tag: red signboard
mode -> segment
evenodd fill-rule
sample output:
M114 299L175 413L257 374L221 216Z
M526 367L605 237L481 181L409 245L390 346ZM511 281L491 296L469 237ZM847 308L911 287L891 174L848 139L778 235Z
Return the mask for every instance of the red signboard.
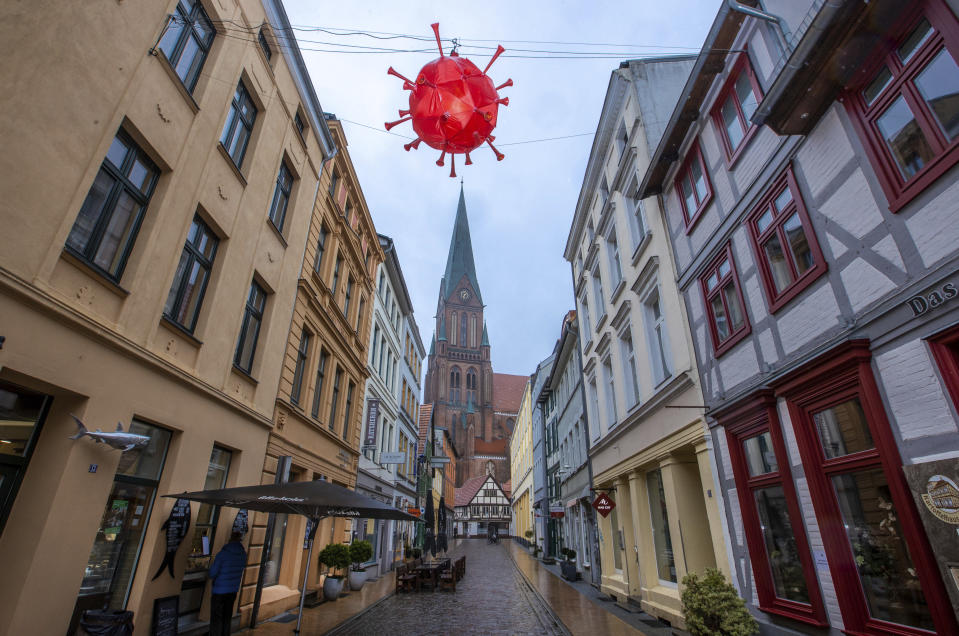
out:
M407 510L408 514L418 517L420 516L420 509L417 507L408 507Z
M602 493L593 501L592 505L597 511L600 514L605 518L610 514L616 505L614 501L610 499L606 493Z

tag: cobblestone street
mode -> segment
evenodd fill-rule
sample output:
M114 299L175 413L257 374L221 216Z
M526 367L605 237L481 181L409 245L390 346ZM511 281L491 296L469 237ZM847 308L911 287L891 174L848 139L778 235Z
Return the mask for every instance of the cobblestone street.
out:
M490 545L484 540L473 539L460 542L450 553L454 559L466 554L466 576L457 586L455 593L441 592L402 593L391 596L356 618L329 633L338 635L395 634L433 634L550 635L569 634L536 592L531 589L510 558L504 544Z

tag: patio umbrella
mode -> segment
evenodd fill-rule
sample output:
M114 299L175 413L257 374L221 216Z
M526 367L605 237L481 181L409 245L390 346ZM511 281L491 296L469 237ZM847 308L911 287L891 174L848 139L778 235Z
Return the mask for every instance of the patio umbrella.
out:
M424 553L428 550L434 558L437 550L434 525L435 518L432 494L428 492L426 504L426 509L424 517L425 528Z
M271 513L290 513L304 515L313 522L308 538L309 550L300 597L297 625L293 633L299 635L314 538L319 519L331 517L393 519L400 520L415 520L417 519L387 504L326 481L304 481L218 489L163 495L167 497L185 499L214 505L241 508Z
M441 496L439 503L437 536L436 538L437 550L445 553L448 549L447 532L447 516L445 502L445 498Z

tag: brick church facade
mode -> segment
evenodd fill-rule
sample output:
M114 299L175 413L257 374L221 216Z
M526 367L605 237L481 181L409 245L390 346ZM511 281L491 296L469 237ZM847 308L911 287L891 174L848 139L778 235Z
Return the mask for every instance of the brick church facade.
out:
M494 373L490 361L490 344L484 317L484 305L476 275L464 195L461 189L445 272L440 283L434 335L430 347L425 385L425 403L432 403L436 426L446 428L461 458L457 462L455 486L460 487L467 479L491 473L500 484L510 481L508 443L528 377Z

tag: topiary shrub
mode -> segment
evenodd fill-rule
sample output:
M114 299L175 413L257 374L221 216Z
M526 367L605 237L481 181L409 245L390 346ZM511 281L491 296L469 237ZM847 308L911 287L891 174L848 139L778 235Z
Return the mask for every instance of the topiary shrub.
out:
M329 568L330 572L328 576L332 578L342 578L342 574L336 574L336 571L343 570L351 564L350 549L346 544L338 543L327 545L320 553L318 557L319 562L325 565Z
M739 597L735 589L716 568L708 568L701 577L693 572L687 575L682 579L683 591L681 597L687 630L694 636L749 636L758 632L758 624L746 608L743 599Z
M570 561L574 561L576 557L576 551L572 549L566 548L568 549L564 549L564 554L567 560Z
M534 531L531 529L529 529L524 532L524 537L525 535L526 539L532 539L534 535Z
M373 555L372 545L369 541L361 540L352 542L349 547L350 560L353 564L352 570L357 571L362 571L361 564L371 560Z

